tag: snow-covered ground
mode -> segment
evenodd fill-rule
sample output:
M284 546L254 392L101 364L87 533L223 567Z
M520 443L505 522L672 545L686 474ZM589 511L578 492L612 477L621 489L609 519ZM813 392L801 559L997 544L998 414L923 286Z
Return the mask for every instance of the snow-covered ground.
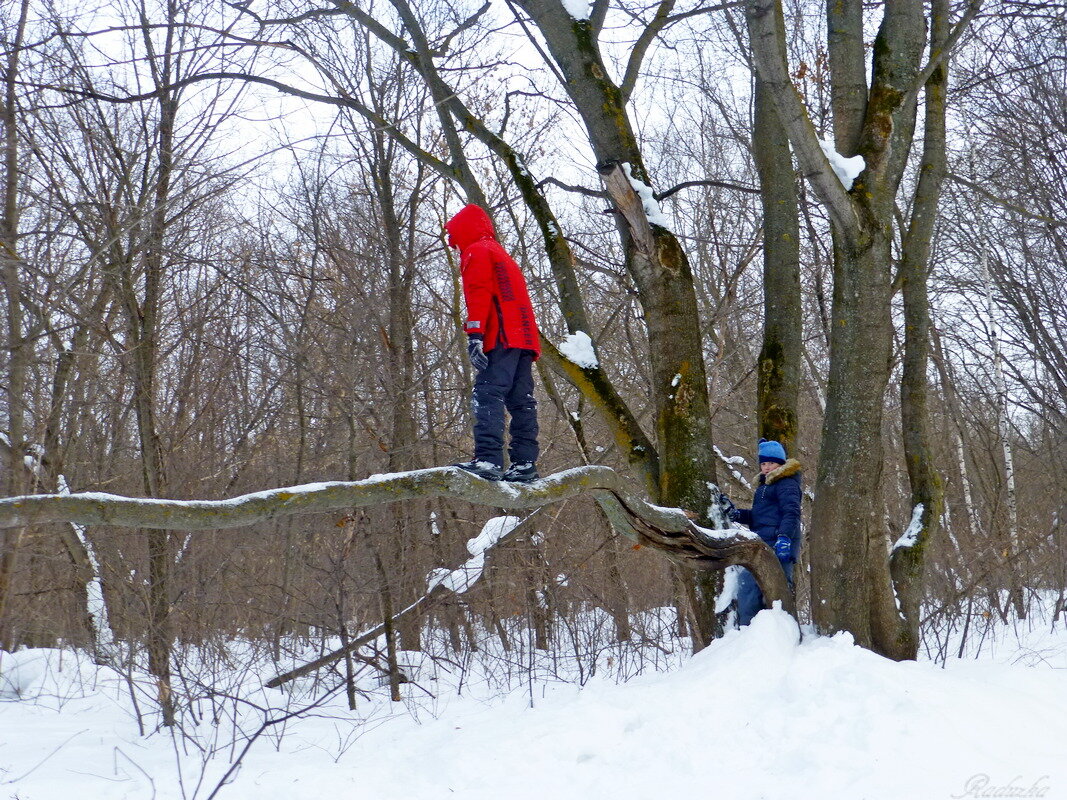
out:
M143 674L133 681L66 652L28 651L0 657L0 797L23 800L169 798L253 798L257 800L334 797L382 800L537 798L637 800L670 797L875 799L1028 797L1067 798L1067 628L1044 617L1002 628L982 641L973 638L965 656L944 662L893 663L854 646L847 635L798 639L795 626L784 613L766 611L748 629L730 634L693 658L659 651L663 671L647 670L625 683L616 683L622 650L600 653L601 672L580 685L550 678L545 664L538 665L537 678L522 684L524 650L497 654L496 674L479 661L423 663L399 704L367 678L356 712L349 712L342 692L322 700L323 684L302 683L295 694L259 688L274 670L265 656L251 672L220 661L198 664L197 675L214 675L217 695L203 695L183 717L183 732L138 736L137 707L150 731L155 723ZM315 704L311 710L261 730L262 722ZM225 786L219 783L251 739L251 745Z

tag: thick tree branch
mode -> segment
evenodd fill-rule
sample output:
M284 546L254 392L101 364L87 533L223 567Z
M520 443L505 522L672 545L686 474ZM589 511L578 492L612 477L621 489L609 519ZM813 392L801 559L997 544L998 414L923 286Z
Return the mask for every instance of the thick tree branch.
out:
M902 437L911 490L912 518L900 545L892 550L890 572L899 606L900 624L895 638L902 657L911 657L918 647L919 617L927 543L937 534L943 509L943 485L936 468L931 442L928 395L929 347L931 321L927 286L930 256L940 197L946 169L946 105L949 61L945 59L927 80L925 100L925 129L922 160L910 220L903 238L900 273L904 303L904 344L901 396ZM948 31L949 0L931 0L931 50L941 49Z
M827 0L826 5L827 49L831 78L830 85L833 116L834 139L837 150L848 157L857 153L867 107L868 91L866 77L865 46L863 34L863 4L861 0Z
M620 87L620 92L623 104L627 104L636 85L646 53L651 44L668 23L670 19L670 13L674 8L675 0L661 0L658 6L654 17L641 34L631 51Z
M793 614L793 602L783 573L773 552L753 533L739 529L713 531L694 524L686 511L655 506L633 492L616 470L596 465L565 470L528 485L485 481L457 468L445 467L373 476L357 482L330 482L274 489L216 501L133 498L101 493L30 495L0 499L0 529L57 522L137 528L192 531L230 529L303 513L324 513L409 500L444 497L507 510L532 509L589 494L600 504L613 526L623 535L674 560L697 569L718 569L740 563L754 572L768 604L778 600Z
M650 441L625 401L619 394L608 377L599 366L581 367L563 356L553 343L542 337L542 353L548 364L565 377L595 408L607 425L617 445L626 456L630 466L640 475L647 491L654 495L658 490L660 478L659 458L654 444Z
M782 16L781 0L750 0L746 12L754 63L771 97L781 123L785 129L804 175L846 239L855 244L859 237L859 221L855 207L846 189L833 171L824 152L803 100L790 78L784 44L784 20Z

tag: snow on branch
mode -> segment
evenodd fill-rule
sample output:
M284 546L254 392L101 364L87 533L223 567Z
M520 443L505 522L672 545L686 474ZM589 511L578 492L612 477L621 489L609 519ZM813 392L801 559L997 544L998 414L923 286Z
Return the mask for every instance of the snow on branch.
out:
M521 521L519 517L511 516L493 517L486 522L479 534L468 541L467 548L472 557L454 571L443 568L434 569L428 577L427 594L439 585L456 594L462 594L477 582L484 569L486 552L495 546L502 539L516 529Z
M454 570L440 569L430 572L426 593L410 605L393 616L388 623L384 622L357 635L340 648L294 668L267 681L265 685L269 688L276 688L292 680L311 673L374 641L385 633L389 625L396 625L413 613L430 608L438 601L451 594L461 594L470 589L482 574L487 554L501 542L518 534L542 509L538 508L521 520L514 516L495 517L486 522L479 534L468 541L467 548L472 557Z
M832 169L846 190L851 190L855 180L866 168L865 159L860 155L846 157L837 152L833 141L822 139L819 143Z
M752 487L750 483L738 469L739 466L747 468L749 466L746 460L743 456L733 456L727 457L717 446L713 446L713 450L722 463L728 468L731 473L732 477L746 489L752 492Z
M302 513L324 513L420 498L445 497L506 510L535 509L584 495L590 495L600 506L614 529L640 545L654 549L673 561L699 570L720 569L739 563L754 572L768 606L778 599L786 610L794 614L794 600L775 554L755 534L743 529L710 530L695 524L685 510L655 506L635 493L619 474L607 466L592 465L569 469L525 485L485 481L453 466L372 476L361 481L317 483L269 490L216 501L133 498L101 493L34 495L0 499L0 529L54 522L187 531L229 529ZM401 617L444 590L465 591L481 573L470 561L445 575L438 575L422 599L396 616ZM494 544L515 531L518 522L511 516L498 520L469 542L468 550L476 562ZM345 648L312 663L327 663L375 637L370 630ZM315 667L308 665L274 679L269 685L275 685Z
M415 498L450 497L506 509L529 509L574 497L591 488L612 488L619 484L618 477L610 468L593 466L560 472L522 489L508 483L485 481L457 468L447 467L374 475L360 481L315 483L256 492L224 500L173 500L129 497L92 492L63 495L33 495L0 499L0 528L61 521L81 524L194 531L241 527L295 514L332 512L350 508L392 503Z
M576 331L575 333L568 335L558 348L561 355L583 369L599 369L599 363L590 337L585 331Z
M696 568L718 569L738 562L759 572L758 560L763 553L774 559L772 552L747 530L712 531L695 525L684 510L657 507L635 493L619 474L607 466L589 465L562 471L527 485L485 481L453 466L377 475L359 481L316 483L257 492L223 500L175 500L127 497L96 492L18 496L0 499L0 529L55 522L135 528L193 531L236 528L302 513L325 513L420 498L446 497L507 510L533 509L589 494L599 503L615 528L640 544L660 550L668 557ZM771 562L785 585L777 560Z
M902 548L908 548L913 547L918 543L919 537L923 529L922 517L924 510L924 505L921 503L915 505L909 524L903 533L892 546L892 551Z
M649 223L657 225L669 230L668 224L651 186L638 179L633 175L631 165L622 161L621 166L634 191L640 199L644 211Z

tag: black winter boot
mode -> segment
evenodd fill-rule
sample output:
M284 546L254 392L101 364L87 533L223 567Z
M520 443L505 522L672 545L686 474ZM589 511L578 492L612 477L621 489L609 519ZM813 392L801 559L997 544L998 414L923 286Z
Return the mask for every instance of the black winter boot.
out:
M502 467L484 460L473 459L470 461L452 464L451 466L457 467L489 481L499 481L503 479L504 473Z
M503 474L503 480L507 482L529 483L538 480L540 476L537 471L535 464L531 462L524 462L520 463L513 463L509 467Z

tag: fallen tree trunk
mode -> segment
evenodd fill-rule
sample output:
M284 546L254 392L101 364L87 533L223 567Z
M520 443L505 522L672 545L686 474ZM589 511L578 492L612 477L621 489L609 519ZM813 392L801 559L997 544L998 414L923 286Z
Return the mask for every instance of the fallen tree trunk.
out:
M236 528L301 513L322 513L420 498L446 497L495 508L511 510L534 509L587 494L594 498L618 533L677 562L698 570L713 570L741 564L754 573L768 607L779 601L783 609L795 616L794 599L775 554L756 534L744 529L712 530L696 525L684 510L653 505L633 492L618 473L609 467L592 465L563 471L526 485L486 481L452 466L373 476L361 481L320 483L274 489L216 501L133 498L101 493L32 495L0 499L0 529L55 522L136 528L195 531ZM319 667L370 640L374 631L368 631L337 651L313 663ZM311 664L270 681L272 686L311 670ZM437 587L414 605L430 601Z

